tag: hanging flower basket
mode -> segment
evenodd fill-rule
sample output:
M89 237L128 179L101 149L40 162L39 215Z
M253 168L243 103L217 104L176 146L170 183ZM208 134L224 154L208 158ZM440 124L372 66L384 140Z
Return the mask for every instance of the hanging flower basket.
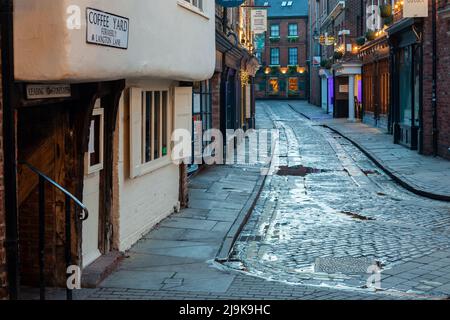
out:
M366 40L366 38L364 37L360 37L356 39L356 44L359 46L363 46L365 44Z
M388 4L384 4L386 5L380 5L380 14L382 18L387 18L391 16L392 16L392 6Z
M289 74L293 74L297 73L297 67L296 65L294 66L288 66L288 72Z
M388 26L392 24L393 22L393 17L391 14L391 16L384 18L384 24Z
M375 31L371 30L368 30L365 35L366 39L369 41L371 41L375 39L376 38L376 34Z
M333 55L334 59L337 60L342 59L342 58L344 54L340 51L335 51Z
M271 69L271 74L274 75L279 73L280 72L280 68L276 66L272 66Z
M321 62L321 67L325 69L331 69L332 65L332 61L325 59L324 58Z
M269 41L272 42L279 42L280 41L280 37L269 37Z

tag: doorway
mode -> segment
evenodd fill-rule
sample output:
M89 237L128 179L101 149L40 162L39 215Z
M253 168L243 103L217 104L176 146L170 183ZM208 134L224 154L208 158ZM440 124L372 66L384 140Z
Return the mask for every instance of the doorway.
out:
M100 99L97 99L92 115L90 126L88 150L85 155L85 170L83 196L84 203L87 207L91 216L83 225L82 233L83 239L82 246L83 268L89 265L102 255L99 248L100 238L100 231L105 229L100 227L101 179L104 167L104 110L101 106Z

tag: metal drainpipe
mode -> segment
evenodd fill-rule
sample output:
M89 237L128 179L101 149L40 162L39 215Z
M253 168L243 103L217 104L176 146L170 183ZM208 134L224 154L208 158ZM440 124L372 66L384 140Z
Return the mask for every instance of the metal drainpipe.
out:
M14 102L14 72L13 68L14 64L13 47L13 0L1 0L1 28L2 76L3 98L3 112L4 164L5 213L6 236L5 242L7 263L9 298L12 300L17 300L19 295L19 265L18 242L18 223L17 200L17 173L16 150L16 136Z
M437 157L438 151L438 133L439 135L437 124L437 32L436 28L437 20L437 13L436 0L432 0L432 48L433 51L432 56L432 104L433 126L433 132L432 136L433 144L433 155Z

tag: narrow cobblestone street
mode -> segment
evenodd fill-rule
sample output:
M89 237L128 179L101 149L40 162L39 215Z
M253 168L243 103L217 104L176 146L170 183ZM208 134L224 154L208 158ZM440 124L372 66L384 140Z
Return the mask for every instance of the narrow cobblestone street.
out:
M237 165L219 166L208 168L193 178L190 184L191 207L165 220L129 251L123 263L98 289L86 289L76 292L77 299L142 299L146 300L189 299L324 299L328 300L444 299L450 295L450 251L449 246L450 204L417 196L405 190L394 182L353 145L336 133L316 122L307 119L300 113L314 108L304 102L297 102L295 108L283 100L257 103L257 124L260 129L278 128L280 132L279 171L274 175L267 177L253 211L233 248L231 258L221 264L214 262L234 225L259 187L260 169ZM367 286L367 279L381 271L377 290ZM58 299L64 292L57 290L49 292L52 298Z
M367 270L373 264L381 268L381 288L393 294L406 294L412 296L429 296L442 297L450 294L450 252L449 248L450 204L417 196L398 186L353 145L336 133L304 117L285 102L260 102L257 110L272 119L281 132L280 171L268 180L251 218L242 233L234 249L233 262L228 265L243 269L253 275L284 282L317 286L336 287L365 291L368 277Z

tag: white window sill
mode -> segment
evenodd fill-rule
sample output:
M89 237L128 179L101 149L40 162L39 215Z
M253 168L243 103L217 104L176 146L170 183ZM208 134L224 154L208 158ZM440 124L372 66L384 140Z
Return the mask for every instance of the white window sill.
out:
M164 156L164 157L150 162L145 164L142 164L139 171L139 174L135 177L133 178L138 178L152 173L158 170L168 166L172 164L171 157L169 156Z
M195 6L189 3L184 0L178 0L177 2L179 6L184 8L204 18L208 20L210 19L204 12Z

